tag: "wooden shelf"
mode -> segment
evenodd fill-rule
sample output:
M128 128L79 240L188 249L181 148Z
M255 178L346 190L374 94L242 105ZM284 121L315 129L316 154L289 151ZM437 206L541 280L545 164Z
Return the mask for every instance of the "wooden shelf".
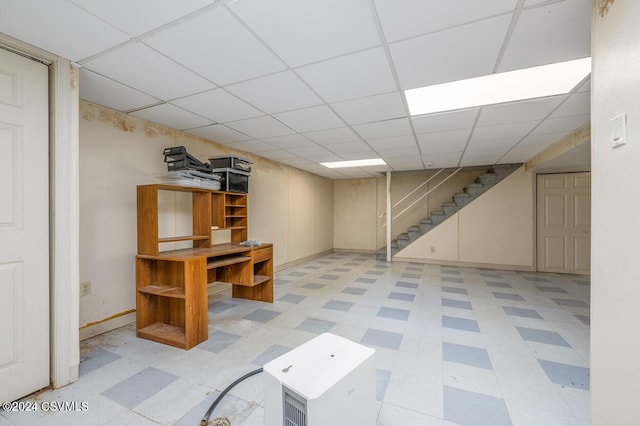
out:
M174 242L185 241L189 241L206 240L210 238L209 236L201 235L190 235L188 236L178 236L172 237L158 238L158 242L161 243Z
M167 297L183 299L185 298L185 292L183 288L179 287L175 287L159 285L151 285L139 288L138 287L138 291L143 293Z
M138 330L136 334L140 337L177 347L184 348L186 344L186 335L185 330L186 329L158 322Z
M248 216L246 215L238 215L234 214L232 215L226 215L227 218L245 218Z
M215 260L209 260L207 263L207 269L211 269L230 265L250 261L252 258L249 256L232 256L234 257L220 258L212 258Z
M262 284L273 278L271 276L259 275L254 275L254 286Z

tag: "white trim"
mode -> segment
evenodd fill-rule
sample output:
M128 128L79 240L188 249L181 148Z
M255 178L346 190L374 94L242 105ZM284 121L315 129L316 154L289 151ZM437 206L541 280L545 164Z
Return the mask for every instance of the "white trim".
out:
M6 35L0 33L0 45L25 54L35 59L49 63L50 161L50 305L51 312L50 327L50 370L51 382L55 388L77 381L79 361L79 159L79 100L78 69L67 60L51 53Z
M392 208L391 203L391 172L387 169L386 176L386 237L385 235L386 243L386 262L392 262L391 245L391 229L392 223L391 212Z

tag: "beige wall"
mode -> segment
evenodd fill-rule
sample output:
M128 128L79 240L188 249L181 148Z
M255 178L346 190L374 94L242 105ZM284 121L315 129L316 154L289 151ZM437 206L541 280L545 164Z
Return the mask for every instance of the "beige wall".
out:
M367 251L376 251L377 206L378 190L375 177L365 179L351 179L337 180L333 181L334 205L334 228L333 232L334 248L341 249Z
M640 284L638 262L640 258L640 200L638 196L640 145L640 29L638 22L640 3L636 0L619 0L611 3L608 13L603 16L599 14L601 1L593 5L592 49L593 60L591 109L592 123L592 221L591 330L591 424L595 426L612 425L622 426L638 424L640 417L638 398L640 394L640 373L638 367L640 356L640 342L638 330L640 319ZM610 119L622 113L627 113L627 145L612 149Z
M158 176L166 172L162 151L167 146L184 145L192 155L202 160L214 155L230 153L251 159L254 163L250 179L249 204L249 238L274 243L274 262L276 266L333 249L333 181L297 169L239 151L234 151L218 144L85 102L80 103L80 282L92 281L92 293L80 299L80 326L100 321L135 309L135 277L134 260L136 249L136 185L159 182ZM160 218L160 232L165 235L190 233L190 194L172 195L168 193L160 201L163 212ZM227 232L214 232L214 243L227 241ZM95 330L105 331L105 323L92 326ZM130 322L132 314L122 320Z
M523 166L435 229L419 238L414 243L397 253L393 260L420 261L438 261L528 270L534 267L534 172L524 172Z

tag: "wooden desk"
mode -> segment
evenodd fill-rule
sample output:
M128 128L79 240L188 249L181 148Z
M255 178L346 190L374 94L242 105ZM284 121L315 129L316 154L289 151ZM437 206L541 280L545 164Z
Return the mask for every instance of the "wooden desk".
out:
M272 244L264 244L254 247L245 247L235 243L224 243L205 248L201 247L160 252L156 255L140 254L136 256L136 270L137 336L184 349L188 349L208 339L208 308L207 283L219 281L232 283L232 296L234 297L273 303L273 251Z

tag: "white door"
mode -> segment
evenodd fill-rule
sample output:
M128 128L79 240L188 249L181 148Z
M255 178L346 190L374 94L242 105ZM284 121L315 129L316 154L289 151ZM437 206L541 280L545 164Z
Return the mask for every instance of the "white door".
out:
M590 173L571 173L561 174L537 175L537 255L538 271L581 274L590 274L590 237L591 215L591 178Z
M12 401L49 385L49 253L48 150L48 70L46 66L0 48L0 178L0 401Z

